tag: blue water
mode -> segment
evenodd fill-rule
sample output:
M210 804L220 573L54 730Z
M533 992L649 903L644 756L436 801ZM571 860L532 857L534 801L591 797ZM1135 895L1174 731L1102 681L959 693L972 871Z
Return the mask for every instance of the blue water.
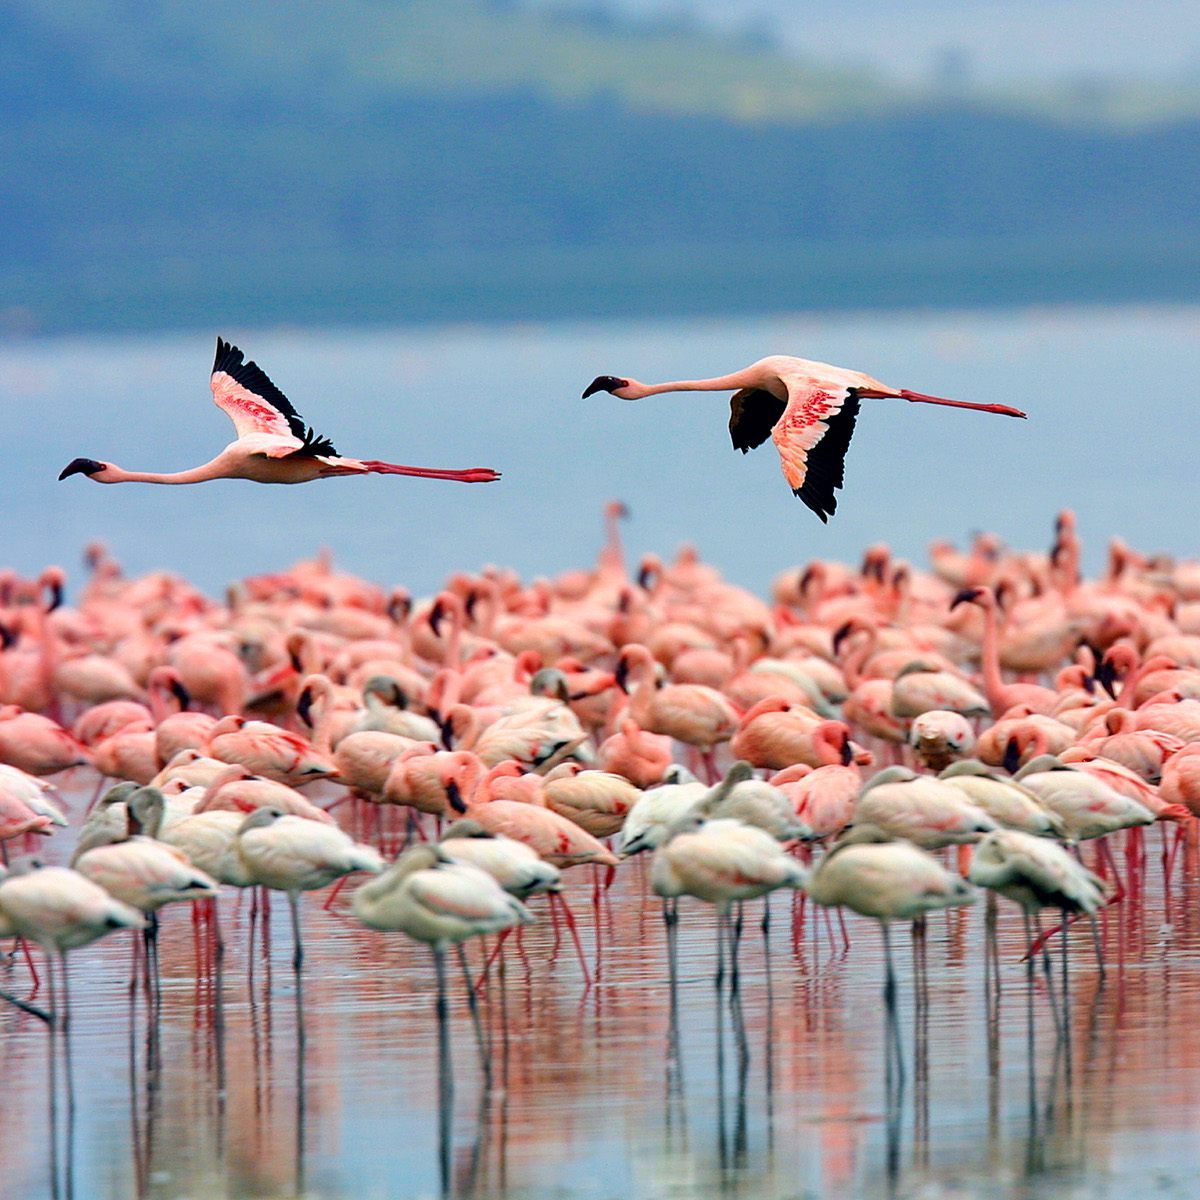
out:
M72 568L86 539L102 536L129 571L168 566L215 590L238 575L277 568L328 544L344 568L428 592L450 571L499 561L533 577L590 562L600 542L599 508L612 496L630 504L630 549L666 552L689 540L739 583L762 591L778 570L813 556L856 557L865 543L887 540L898 554L922 560L928 541L990 528L1015 545L1045 545L1056 509L1076 507L1093 567L1114 532L1141 546L1182 553L1194 552L1194 448L1200 439L1200 408L1193 393L1200 357L1200 311L1185 308L1067 309L1010 312L786 317L709 321L443 327L387 332L222 329L186 335L68 338L0 346L0 398L7 420L0 509L5 514L0 559L28 572L54 560ZM629 403L601 394L581 402L580 391L597 373L624 373L645 380L721 374L775 351L861 368L891 383L952 397L1015 404L1031 413L1028 421L891 402L867 403L849 454L839 513L823 528L786 488L770 443L745 459L729 447L725 398L695 394ZM348 454L436 466L494 466L505 473L497 485L473 486L393 478L334 480L292 489L229 481L194 488L98 487L77 476L58 484L57 471L78 454L133 468L175 470L206 460L230 440L230 423L211 403L207 381L215 333L230 337L267 370L307 419Z

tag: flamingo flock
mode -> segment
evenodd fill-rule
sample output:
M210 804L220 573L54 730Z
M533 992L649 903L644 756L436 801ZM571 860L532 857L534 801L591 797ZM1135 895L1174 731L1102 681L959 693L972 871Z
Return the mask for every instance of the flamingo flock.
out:
M165 571L131 579L100 544L66 606L66 572L51 566L33 580L0 572L0 932L24 952L2 997L67 1037L67 953L124 930L136 931L149 993L157 986L156 928L182 902L221 947L219 911L232 894L289 896L297 986L303 969L300 893L313 892L371 930L402 933L431 947L436 971L444 1087L449 1087L446 951L455 948L476 1027L491 967L530 923L549 919L568 928L583 990L603 980L601 917L610 888L649 888L662 903L665 941L648 943L678 989L675 942L682 904L710 905L717 917L716 978L736 988L743 909L779 890L791 896L793 942L816 934L807 906L837 910L845 955L860 937L844 910L880 924L884 946L889 1078L904 1078L890 925L912 921L921 939L928 914L987 897L991 930L999 896L1019 909L1029 966L1060 944L1064 968L1075 922L1090 923L1099 972L1104 970L1097 919L1142 885L1156 843L1167 905L1181 850L1194 859L1200 800L1200 568L1111 543L1105 572L1087 580L1073 514L1060 514L1049 554L1012 551L983 533L965 551L937 543L924 570L874 545L858 566L816 561L782 571L768 601L727 582L692 549L627 565L616 502L606 509L607 540L593 568L527 583L505 569L454 573L439 594L419 599L337 571L328 554L234 584L219 601ZM575 908L585 881L594 906L593 954ZM45 951L50 980L41 983L29 945ZM1042 910L1059 912L1061 924L1043 931ZM67 804L86 780L91 802Z

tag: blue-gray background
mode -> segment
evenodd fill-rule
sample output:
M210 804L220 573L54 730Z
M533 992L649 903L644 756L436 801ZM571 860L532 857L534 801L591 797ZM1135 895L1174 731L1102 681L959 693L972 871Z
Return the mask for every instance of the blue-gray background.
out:
M1200 20L1186 6L1073 0L1004 3L601 0L305 0L292 5L149 6L124 0L4 0L0 5L0 385L5 414L4 559L27 571L51 559L73 565L82 540L103 535L130 569L170 565L211 587L329 543L346 566L427 590L448 570L500 559L533 574L574 565L595 553L601 502L618 495L632 505L631 546L664 551L689 538L742 582L761 589L780 566L882 540L915 557L930 538L989 526L1015 542L1043 544L1056 507L1077 506L1095 564L1108 534L1190 552L1200 234ZM869 405L850 452L842 510L825 529L788 494L769 446L744 461L729 449L721 400L693 396L631 405L578 393L598 371L653 378L722 373L772 351L855 365L902 387L1027 407L1030 423L900 405ZM284 491L228 483L176 492L53 481L76 453L164 471L207 459L230 434L204 386L218 332L261 362L312 423L350 454L446 466L496 465L506 479L486 489L379 478Z

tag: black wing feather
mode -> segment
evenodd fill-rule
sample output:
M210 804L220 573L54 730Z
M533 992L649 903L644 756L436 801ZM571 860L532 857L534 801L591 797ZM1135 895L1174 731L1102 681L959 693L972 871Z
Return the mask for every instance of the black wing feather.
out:
M834 491L844 486L844 460L854 432L860 401L855 390L851 389L839 410L826 418L827 432L807 454L805 483L793 493L825 523L836 512L837 504Z
M218 337L213 372L222 371L281 413L287 420L291 433L304 444L293 453L300 456L335 455L339 454L330 439L317 434L305 421L283 393L254 361L245 362L242 350Z
M786 409L786 402L778 399L765 389L746 389L738 390L731 398L731 412L729 428L733 446L744 454L761 445L766 441Z

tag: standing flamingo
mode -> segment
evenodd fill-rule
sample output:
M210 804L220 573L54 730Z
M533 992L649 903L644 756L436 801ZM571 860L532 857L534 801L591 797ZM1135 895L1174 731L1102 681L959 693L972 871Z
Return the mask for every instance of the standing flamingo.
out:
M78 473L100 483L140 482L163 484L193 484L223 478L239 478L261 483L294 484L330 477L375 473L469 482L492 482L501 476L492 469L441 470L339 456L330 439L317 435L256 363L244 361L243 352L219 338L210 383L215 403L232 419L238 437L217 456L200 466L173 473L130 471L111 463L77 457L60 472L59 480Z
M807 896L819 905L848 907L859 914L875 918L880 922L886 956L885 999L889 1083L894 1073L903 1080L903 1059L896 1008L896 987L888 921L922 919L927 911L972 903L976 895L968 883L948 871L929 854L909 842L893 840L876 828L866 824L855 828L823 858L806 883Z
M845 456L853 434L861 400L888 398L951 406L1023 418L1026 413L1004 405L961 402L890 387L862 373L794 357L777 355L764 358L733 374L708 379L676 381L654 385L608 375L599 376L584 390L583 399L601 390L625 400L636 400L657 394L684 391L733 391L729 428L734 448L746 453L771 437L780 455L785 478L796 496L825 523L837 508L834 492L843 486Z

